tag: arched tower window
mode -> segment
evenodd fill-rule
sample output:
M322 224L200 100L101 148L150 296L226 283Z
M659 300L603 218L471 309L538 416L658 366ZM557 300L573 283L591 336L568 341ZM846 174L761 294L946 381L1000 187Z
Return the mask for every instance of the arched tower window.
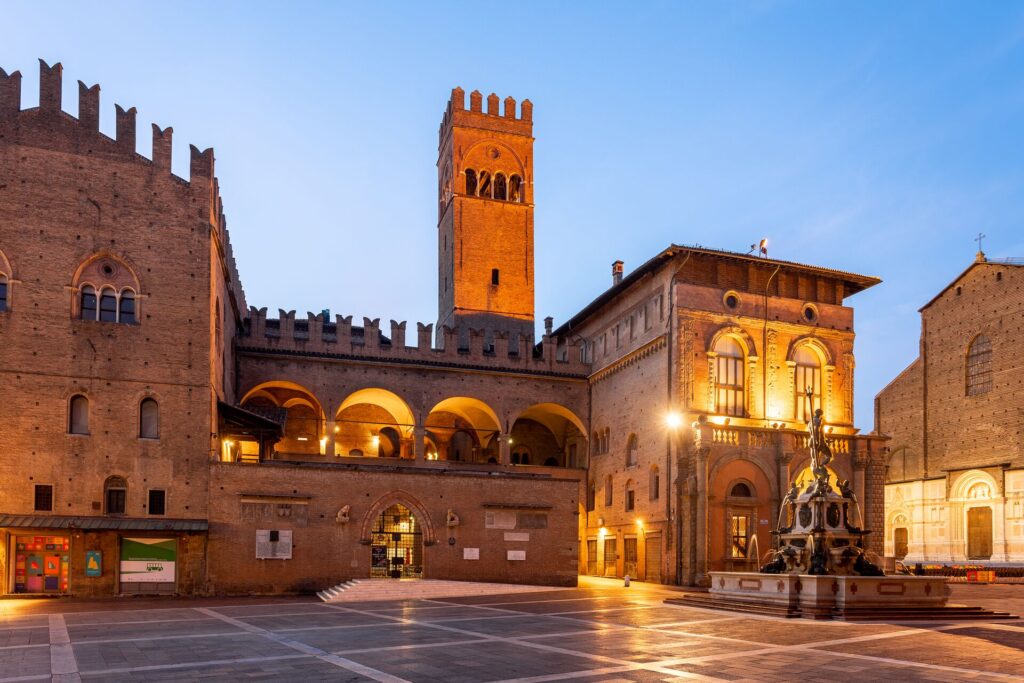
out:
M636 466L637 462L638 440L636 434L630 434L627 441L626 456L626 466L631 467Z
M504 174L499 172L494 175L494 187L493 198L497 200L507 200L508 194L507 182Z
M611 475L607 475L605 482L605 506L608 507L613 504L613 479Z
M139 437L147 439L159 439L159 407L157 401L152 398L145 398L140 402L139 423Z
M102 322L117 322L118 309L117 302L117 296L115 292L112 288L105 288L101 290L99 300L99 320Z
M478 196L487 198L491 198L492 194L492 190L491 177L489 172L483 170L479 172L478 192Z
M475 170L471 169L465 169L466 195L475 196L477 193L477 175Z
M88 399L84 396L79 394L72 397L69 402L68 432L72 434L80 434L85 435L89 434L89 404Z
M625 493L624 508L626 512L632 512L635 508L635 488L632 480L628 480L625 487Z
M4 311L8 310L8 279L6 275L0 272L0 311Z
M992 358L992 348L991 343L985 335L978 335L972 342L968 350L966 366L966 394L970 396L979 395L990 391L993 383Z
M716 413L740 417L744 414L744 384L743 349L735 338L723 335L714 345L716 372L715 378L716 400Z
M660 496L660 473L659 468L655 465L653 465L650 470L649 485L649 498L652 502L658 500Z
M509 201L519 203L523 202L523 185L521 176L514 174L509 178Z
M81 288L80 301L80 317L84 320L97 320L97 298L95 289L91 285L86 285Z
M807 344L797 347L793 355L795 379L794 383L795 419L805 422L809 422L814 411L821 408L821 361L817 353ZM808 406L807 389L811 389L811 400Z
M124 478L117 476L111 476L106 481L104 485L104 513L110 515L117 515L124 514L126 510L127 487L127 483Z
M133 324L136 322L135 313L135 298L134 293L130 289L126 289L120 293L118 312L118 322L129 324Z

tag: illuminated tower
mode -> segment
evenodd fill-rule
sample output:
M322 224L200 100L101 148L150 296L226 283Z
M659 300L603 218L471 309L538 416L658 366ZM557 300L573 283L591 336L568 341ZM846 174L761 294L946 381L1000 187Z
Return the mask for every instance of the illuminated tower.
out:
M514 334L534 334L533 208L532 175L532 102L523 100L518 118L514 98L505 98L503 112L499 114L499 97L489 94L485 113L481 95L477 90L470 94L470 109L465 109L464 90L455 88L440 127L438 167L439 210L438 227L439 268L439 307L438 326L482 328Z

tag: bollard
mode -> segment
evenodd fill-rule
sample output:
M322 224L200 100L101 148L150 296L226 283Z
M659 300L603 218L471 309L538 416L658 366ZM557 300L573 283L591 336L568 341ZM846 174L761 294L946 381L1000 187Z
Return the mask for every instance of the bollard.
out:
M627 573L624 577L624 587L628 588L629 586L630 588L630 577Z

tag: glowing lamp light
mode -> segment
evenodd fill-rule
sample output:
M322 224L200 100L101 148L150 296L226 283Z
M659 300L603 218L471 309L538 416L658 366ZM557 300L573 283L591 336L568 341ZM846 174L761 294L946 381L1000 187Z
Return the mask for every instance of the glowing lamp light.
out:
M372 442L374 446L379 446L380 442L380 438L379 435L374 435L372 438Z
M671 429L677 429L683 425L683 420L682 415L675 411L669 411L665 417L665 425Z

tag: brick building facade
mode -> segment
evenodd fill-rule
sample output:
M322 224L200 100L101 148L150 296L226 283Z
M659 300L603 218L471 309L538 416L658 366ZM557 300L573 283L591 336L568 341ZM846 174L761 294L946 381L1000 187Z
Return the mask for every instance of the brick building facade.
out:
M920 356L876 396L876 431L891 437L886 483L885 553L912 562L1001 564L1024 562L1024 444L1020 433L1024 403L1020 393L1024 367L1014 349L1024 321L1024 264L1018 260L989 260L980 252L972 264L921 309Z
M4 593L302 592L365 576L470 579L574 585L578 571L694 583L713 567L749 565L771 542L768 525L783 488L805 468L797 387L809 382L833 429L837 475L852 479L873 520L881 515L879 445L852 429L852 312L842 300L877 280L836 271L675 245L620 281L562 327L534 340L532 103L488 97L455 89L438 131L438 322L407 330L406 322L279 312L249 306L237 274L210 150L192 148L189 179L171 174L171 129L153 126L152 159L135 153L135 110L118 107L116 139L98 131L99 87L80 84L77 118L61 109L61 67L41 64L39 108L21 110L21 74L0 72L0 369L9 391L0 408L0 569ZM682 426L665 429L668 413L678 414Z

